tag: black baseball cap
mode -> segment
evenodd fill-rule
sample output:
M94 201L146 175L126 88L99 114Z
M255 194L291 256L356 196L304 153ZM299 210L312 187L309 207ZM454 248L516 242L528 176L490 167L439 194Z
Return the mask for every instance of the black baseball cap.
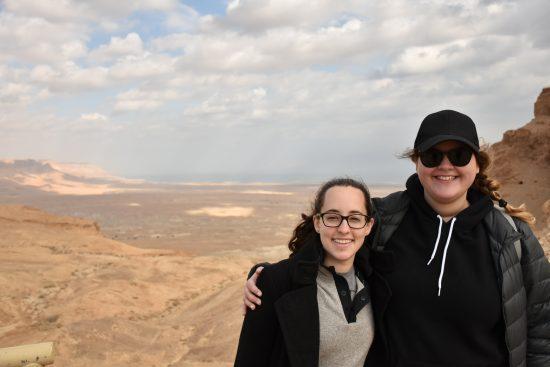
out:
M414 144L414 148L421 152L425 151L438 143L449 140L453 140L461 142L472 148L475 152L479 152L479 141L475 125L473 121L469 116L453 110L443 110L431 114L425 117L421 124Z

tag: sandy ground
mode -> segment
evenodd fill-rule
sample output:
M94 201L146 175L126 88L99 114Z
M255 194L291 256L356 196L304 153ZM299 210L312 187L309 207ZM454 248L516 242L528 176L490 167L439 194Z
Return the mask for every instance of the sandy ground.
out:
M44 341L54 341L58 350L55 366L228 366L232 364L241 323L240 307L241 289L246 270L257 260L273 260L286 256L286 250L282 247L258 248L253 254L238 250L221 252L211 256L190 256L183 252L139 249L105 238L98 230L94 222L74 218L53 216L31 208L19 206L0 206L0 249L3 255L0 259L0 346L4 347Z

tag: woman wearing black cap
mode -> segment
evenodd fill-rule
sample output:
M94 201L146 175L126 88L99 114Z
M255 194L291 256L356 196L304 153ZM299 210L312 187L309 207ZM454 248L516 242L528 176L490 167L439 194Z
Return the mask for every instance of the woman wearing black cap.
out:
M366 361L367 366L519 366L536 367L550 366L550 266L540 245L529 227L535 219L522 208L515 208L504 201L497 192L498 183L486 176L490 158L480 147L474 122L467 116L450 109L427 116L420 126L413 149L404 155L416 164L416 173L407 180L405 191L392 194L385 198L375 199L377 228L372 236L371 257L375 275L370 284L376 328L375 339ZM247 302L258 300L249 291L255 291L253 276L247 283ZM493 202L497 202L502 209L495 208Z

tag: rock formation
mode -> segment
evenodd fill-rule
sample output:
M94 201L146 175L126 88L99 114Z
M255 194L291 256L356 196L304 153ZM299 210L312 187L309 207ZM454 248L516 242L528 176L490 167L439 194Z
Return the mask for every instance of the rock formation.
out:
M543 89L536 102L535 101L534 112L535 118L539 117L550 116L550 87L548 87Z
M550 243L550 115L550 88L544 88L538 98L534 106L534 118L524 126L518 129L506 131L503 136L502 141L491 145L490 152L493 158L493 164L491 170L491 176L497 179L502 185L501 192L506 199L515 206L525 202L529 211L533 213L537 219L536 229L540 238L546 243Z

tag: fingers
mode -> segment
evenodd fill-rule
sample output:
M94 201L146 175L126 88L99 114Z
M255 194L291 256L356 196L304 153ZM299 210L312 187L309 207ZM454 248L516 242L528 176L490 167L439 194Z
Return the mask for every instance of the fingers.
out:
M262 300L252 293L248 287L248 281L247 283L247 287L245 287L244 292L244 297L245 301L247 301L253 304L255 308L255 304L256 305L260 305ZM252 309L254 309L253 307L249 307Z
M250 307L251 310L254 310L256 306L255 304L247 300L245 296L243 299L243 302L244 316Z
M260 305L262 301L255 296L248 290L246 286L245 285L244 290L242 309L242 315L245 316L248 309L249 307L252 311L256 308L256 304Z
M250 292L259 297L261 297L262 294L260 289L256 287L257 280L259 276L263 269L263 267L258 267L255 272L246 283L246 286Z
M247 281L244 288L242 311L243 316L245 315L249 307L253 311L256 307L256 305L261 305L261 293L260 289L256 287L256 283L259 276L263 269L263 267L258 267L253 275Z

